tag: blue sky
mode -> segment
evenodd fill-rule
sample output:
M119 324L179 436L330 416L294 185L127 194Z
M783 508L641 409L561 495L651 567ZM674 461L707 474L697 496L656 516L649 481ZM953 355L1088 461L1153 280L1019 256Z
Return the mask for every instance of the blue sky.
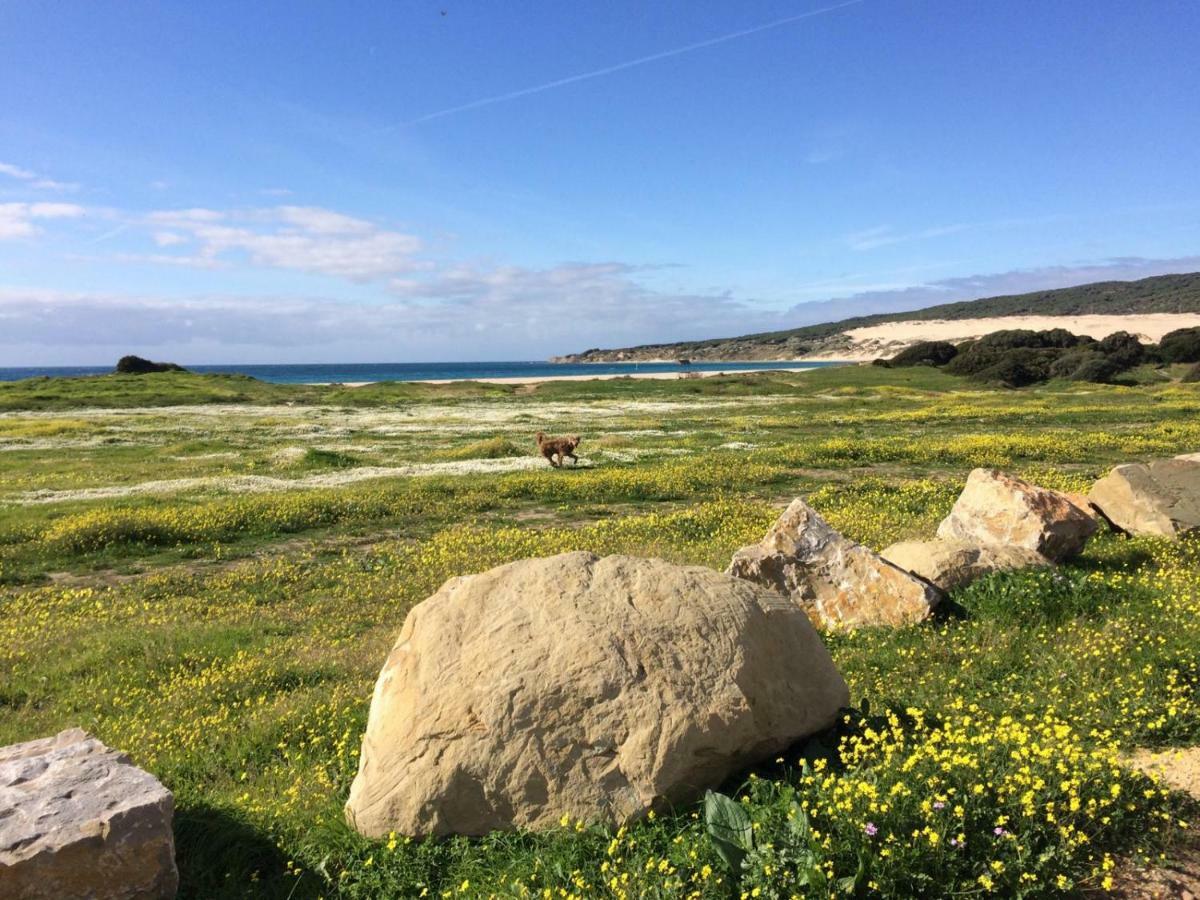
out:
M0 365L107 363L127 351L185 362L382 361L533 358L595 346L728 335L1019 290L1200 269L1200 71L1195 55L1200 3L1182 2L874 0L855 2L476 3L128 3L2 4L0 19Z

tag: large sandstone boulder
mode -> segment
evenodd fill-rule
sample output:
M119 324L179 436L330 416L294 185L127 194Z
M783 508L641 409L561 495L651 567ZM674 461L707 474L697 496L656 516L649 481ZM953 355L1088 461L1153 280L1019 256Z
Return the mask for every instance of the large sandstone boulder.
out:
M111 750L78 728L48 738L0 748L0 897L27 900L82 898L89 900L152 900L175 897L178 882L172 833L173 797L152 775L132 765L125 755Z
M1129 464L1117 466L1106 476L1096 482L1088 497L1114 525L1132 534L1158 535L1175 538L1200 528L1200 456L1193 454L1172 459L1156 460L1146 464Z
M800 498L793 501L760 543L741 548L734 556L727 571L734 576L768 587L794 600L818 625L843 628L870 625L901 626L925 620L943 597L940 589L891 563L869 549L842 536Z
M657 805L687 801L746 765L774 756L799 739L828 727L848 700L847 687L809 621L793 605L767 591L708 569L672 565L662 561L576 552L508 564L484 573L453 579L410 612L375 686L358 770L346 808L349 823L366 835L484 834L496 829L553 827L563 815L611 825L639 817Z
M956 590L992 572L1016 570L1031 567L1043 567L1053 565L1050 561L1035 551L1012 545L975 545L961 540L936 540L899 542L883 550L880 555L887 561L936 585L944 591Z
M1001 472L981 468L971 471L965 487L948 516L939 525L937 536L945 540L957 540L979 545L996 546L1010 545L1034 551L1054 562L1062 562L1079 554L1098 527L1095 517L1078 506L1063 493L1039 487Z

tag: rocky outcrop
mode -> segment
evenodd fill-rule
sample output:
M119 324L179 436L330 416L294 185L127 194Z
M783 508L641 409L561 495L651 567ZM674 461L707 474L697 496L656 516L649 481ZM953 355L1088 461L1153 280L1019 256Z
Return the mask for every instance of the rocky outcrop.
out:
M847 687L802 611L771 592L708 569L676 566L660 561L579 552L512 563L484 573L451 580L410 612L375 686L359 764L346 809L349 822L366 835L482 834L499 829L553 827L563 815L612 826L640 816L657 805L684 802L745 766L776 755L795 741L830 725L848 698Z
M53 737L0 748L0 897L27 900L60 900L77 897L92 900L152 900L175 897L178 882L172 833L173 797L151 774L133 766L126 756L108 748L78 728Z
M1116 527L1132 534L1154 535L1176 538L1200 528L1200 453L1170 459L1116 466L1107 476L1096 482L1088 497Z
M976 545L961 541L940 539L925 541L907 541L894 544L882 551L880 555L889 562L934 584L945 591L954 591L992 572L1017 570L1029 567L1043 567L1053 565L1050 561L1033 550L1009 545Z
M796 602L816 622L824 627L841 628L869 625L900 626L926 620L943 597L940 589L891 563L869 549L842 536L801 499L795 499L759 543L742 548L734 556L727 571L734 576L771 588Z
M1098 526L1094 515L1083 510L1062 493L1037 486L998 471L979 468L971 471L965 487L948 516L940 524L937 532L938 538L985 546L1011 546L1031 550L1054 562L1062 562L1079 554Z

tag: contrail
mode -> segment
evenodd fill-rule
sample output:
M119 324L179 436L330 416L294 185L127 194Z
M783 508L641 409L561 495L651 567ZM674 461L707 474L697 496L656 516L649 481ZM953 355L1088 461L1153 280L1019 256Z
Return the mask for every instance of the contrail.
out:
M132 227L132 223L125 222L91 240L84 242L84 245L94 245L112 238L122 233Z
M470 110L508 101L607 75L660 60L720 44L863 3L866 0L848 0L844 2L776 20L765 24L745 29L587 72L566 77L539 85L484 98L430 113L402 123L380 129L381 132L422 123Z

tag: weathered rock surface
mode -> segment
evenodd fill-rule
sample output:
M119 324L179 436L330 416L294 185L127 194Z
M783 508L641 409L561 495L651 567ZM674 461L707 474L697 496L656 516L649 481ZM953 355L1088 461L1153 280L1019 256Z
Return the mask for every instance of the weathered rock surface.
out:
M1106 477L1097 480L1088 497L1114 525L1132 534L1156 535L1177 538L1200 527L1200 455L1192 454L1170 459L1156 460L1146 464L1128 464L1116 466Z
M640 816L658 804L686 801L746 765L772 757L795 741L830 725L848 698L847 687L814 629L799 609L768 591L704 568L675 566L661 561L578 552L516 562L484 573L453 579L410 612L376 683L357 775L346 808L349 823L367 835L483 834L492 830L556 825L562 815L613 825Z
M939 525L937 536L945 540L958 540L977 545L1022 547L1040 554L1053 562L1062 562L1079 554L1098 527L1095 516L1081 509L1063 493L1039 487L1001 472L980 468L972 471L962 492L948 516Z
M976 545L962 541L937 539L926 541L907 541L894 544L882 551L880 555L886 560L903 569L929 581L948 592L964 586L991 572L1016 570L1031 567L1043 567L1053 565L1050 561L1035 551L1012 545Z
M800 498L793 501L760 543L737 550L727 571L734 576L768 587L792 599L817 623L826 627L854 627L866 625L901 626L925 620L943 597L940 589L891 563L869 549L842 536Z
M173 797L159 781L78 728L48 738L0 748L0 897L27 900L86 898L93 900L147 900L175 897L178 882L172 833Z

